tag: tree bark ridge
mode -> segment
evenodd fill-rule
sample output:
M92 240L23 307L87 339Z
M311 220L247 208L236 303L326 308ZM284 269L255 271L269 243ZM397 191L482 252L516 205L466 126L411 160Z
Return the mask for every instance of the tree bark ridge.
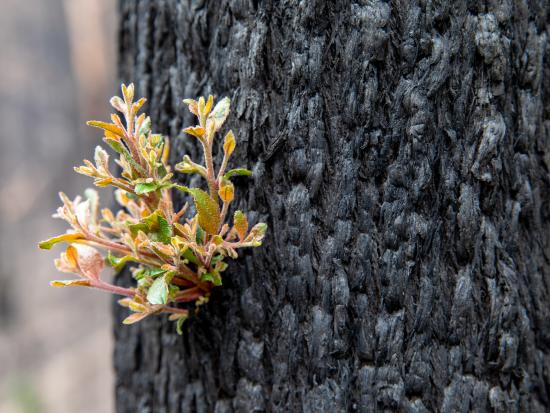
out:
M193 123L181 100L202 95L231 96L233 108L227 126L235 132L238 143L233 165L253 169L254 179L238 179L235 207L246 211L250 222L268 222L269 228L264 246L245 253L226 273L224 282L198 317L188 320L182 337L177 336L173 324L158 316L131 327L115 325L118 412L283 412L398 411L415 412L520 411L541 412L549 410L550 359L549 218L550 59L548 2L514 0L481 2L451 1L230 1L121 0L120 63L122 81L135 81L138 91L149 99L147 108L156 130L173 137L173 162L187 154L198 160L200 152L192 140L181 137L180 129ZM115 309L117 323L126 315L125 309Z

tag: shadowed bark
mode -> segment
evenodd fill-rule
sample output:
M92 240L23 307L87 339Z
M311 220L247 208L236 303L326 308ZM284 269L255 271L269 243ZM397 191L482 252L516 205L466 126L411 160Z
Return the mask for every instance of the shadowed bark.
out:
M550 229L549 220L550 56L547 1L491 0L484 2L448 1L229 1L121 0L120 70L122 81L135 81L139 93L149 98L148 110L156 130L173 137L173 162L186 153L197 159L200 153L191 138L181 138L180 130L193 122L181 99L211 93L232 98L232 111L227 125L235 131L238 143L233 165L252 168L255 177L237 181L235 207L246 211L252 224L264 220L270 226L264 246L247 252L225 272L223 287L216 290L202 314L188 321L181 337L164 317L151 317L135 327L116 326L117 412L350 412L393 411L420 412L544 412L550 407ZM117 323L126 315L126 309L115 309Z

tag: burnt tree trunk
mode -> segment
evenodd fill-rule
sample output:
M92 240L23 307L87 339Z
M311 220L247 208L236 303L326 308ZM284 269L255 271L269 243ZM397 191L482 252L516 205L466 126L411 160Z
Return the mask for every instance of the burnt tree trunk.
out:
M193 122L181 99L211 93L233 99L229 123L239 139L234 164L254 170L254 178L237 181L237 207L248 212L250 222L266 221L270 227L263 247L248 251L226 271L224 281L200 316L187 321L182 337L164 317L152 317L135 327L120 326L127 310L116 308L116 395L118 412L349 412L394 411L419 412L541 412L550 410L550 221L549 217L550 61L548 2L544 0L432 1L385 1L121 0L120 67L122 81L134 81L140 94L149 98L148 108L156 130L173 137L173 163L187 153L196 158L200 155L192 139L181 137L180 130Z

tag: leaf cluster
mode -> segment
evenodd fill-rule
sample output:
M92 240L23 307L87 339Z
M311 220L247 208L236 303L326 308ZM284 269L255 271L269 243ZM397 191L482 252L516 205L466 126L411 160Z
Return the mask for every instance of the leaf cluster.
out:
M134 85L122 85L122 97L113 97L109 102L118 113L111 115L111 122L89 121L88 125L103 129L103 141L116 152L121 174L113 174L110 168L109 155L100 145L95 149L94 162L87 160L74 171L94 179L94 184L99 187L112 186L116 188L115 197L121 208L116 213L107 208L100 209L98 193L92 189L85 190L85 198L77 197L72 201L61 192L62 205L54 216L64 220L72 227L66 233L41 242L40 248L49 249L61 241L69 245L55 262L57 270L78 275L77 279L53 281L52 286L87 286L123 296L119 303L133 312L124 320L124 324L132 324L152 314L168 313L170 320L177 321L178 332L193 308L181 303L195 304L195 309L208 301L212 288L222 285L222 273L227 267L226 258L237 258L239 248L260 246L267 227L262 222L250 228L245 212L235 211L231 225L227 219L228 209L236 194L231 178L238 175L250 176L252 171L242 168L227 170L229 160L236 147L236 139L232 130L226 133L223 142L223 161L216 171L212 155L215 138L230 113L230 99L224 98L214 105L213 97L183 100L190 110L197 118L199 124L183 129L200 142L203 150L203 163L196 163L187 155L174 167L177 172L188 174L198 174L206 180L207 190L179 185L172 180L174 175L168 162L169 152L169 141L167 137L152 132L150 118L138 112L145 102L143 98L134 102ZM128 263L135 263L131 269L135 285L124 287L114 285L99 277L106 264L118 272ZM176 212L172 197L173 190L185 192L193 201L197 213L189 217L187 204Z

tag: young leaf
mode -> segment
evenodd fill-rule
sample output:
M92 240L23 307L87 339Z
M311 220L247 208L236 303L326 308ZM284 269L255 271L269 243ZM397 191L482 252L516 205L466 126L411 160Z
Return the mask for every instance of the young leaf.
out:
M87 245L75 244L68 247L66 252L68 256L70 256L72 260L76 260L78 266L85 277L93 279L99 279L99 275L104 266L104 260L100 253L94 248Z
M110 132L118 136L124 136L124 130L117 126L113 124L105 123L107 122L95 121L89 121L88 120L87 125L105 130Z
M195 126L193 127L188 127L184 129L183 128L183 132L194 136L200 139L201 139L204 134L205 134L205 130L203 127L199 126Z
M133 101L134 93L134 85L135 84L131 83L127 86L123 84L122 84L121 88L124 99L127 105L128 105Z
M255 246L259 246L265 235L267 228L267 224L263 223L258 223L253 227L248 235L245 240L245 241L250 242L252 242L256 244Z
M168 222L161 214L160 210L157 210L145 217L138 223L134 224L129 224L128 227L133 237L136 237L140 231L150 235L152 239L166 244L169 243L173 233L172 226Z
M237 168L235 169L229 170L224 176L225 179L228 179L233 176L250 176L252 175L252 171L249 170L244 168Z
M146 312L142 312L140 313L134 313L130 315L123 320L123 324L128 325L130 325L140 321L149 315L151 314Z
M234 186L229 180L223 179L221 183L219 188L218 193L220 197L224 203L229 203L233 201L234 197Z
M187 316L183 317L178 318L176 326L176 330L178 335L182 335L183 334L182 327L183 324L187 318Z
M90 280L84 279L75 279L73 280L55 280L50 282L50 285L54 287L76 286L90 286Z
M66 234L60 235L41 242L39 244L39 248L48 250L50 249L56 244L60 242L72 242L83 238L83 235L78 233L68 233Z
M196 116L198 116L198 103L196 100L190 99L184 99L183 102L184 103L188 105L188 110Z
M153 283L149 289L147 295L147 299L149 303L154 304L165 304L168 302L168 298L169 290L168 285L164 277L158 277Z
M193 264L198 265L200 264L200 262L197 258L193 252L190 248L188 248L183 252L182 257L182 258Z
M201 228L210 234L214 234L217 232L220 225L220 213L219 204L206 193L202 190L197 188L180 187L178 189L184 190L193 196L198 214L198 222Z
M150 182L152 183L140 183L136 184L134 190L137 195L145 194L151 192L152 192L158 189L158 184L154 182Z
M172 227L165 218L159 215L158 220L159 228L157 232L157 237L160 242L167 244L169 243L171 238L173 234L173 230Z
M119 112L123 112L126 110L126 106L121 98L117 96L115 96L110 99L110 103L114 109L118 110Z
M234 223L234 227L238 235L240 241L244 240L246 236L246 234L248 230L248 223L247 219L245 215L242 211L238 210L234 213L234 217L233 221Z
M147 116L141 125L139 132L139 135L147 135L151 130L151 120L149 116Z
M116 152L120 154L125 153L126 149L120 140L109 138L107 138L107 137L103 139L105 143L106 143Z
M201 281L208 282L210 282L216 286L218 286L222 285L222 280L220 274L216 272L210 273L208 272L201 275Z
M226 135L224 139L223 149L226 157L229 157L233 152L236 146L236 140L234 135L232 131L230 130Z
M225 121L229 113L230 107L230 99L226 97L219 101L216 105L212 111L209 116L209 120L214 121L214 126L215 132L219 130Z
M130 255L128 255L121 257L117 257L112 254L109 250L106 259L107 263L118 273L124 266L127 262L132 261L137 261L137 258Z

